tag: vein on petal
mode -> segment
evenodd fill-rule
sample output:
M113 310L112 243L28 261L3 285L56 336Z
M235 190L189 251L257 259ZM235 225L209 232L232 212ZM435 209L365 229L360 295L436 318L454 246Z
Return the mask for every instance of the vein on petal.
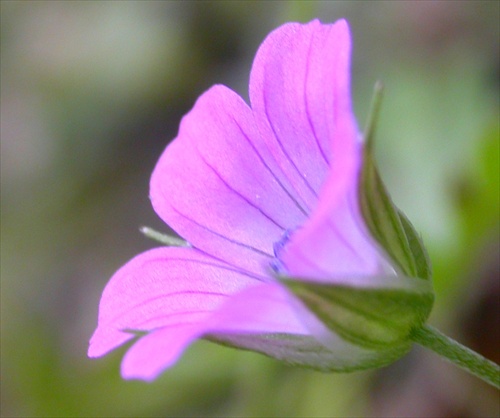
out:
M344 245L358 260L362 262L364 260L363 259L349 241L341 232L339 228L333 223L331 219L327 219L326 222L327 224L334 233Z
M173 297L178 297L182 295L199 295L227 297L230 295L218 292L196 291L190 290L186 290L184 291L179 291L158 295L154 297L149 298L142 301L133 305L127 306L125 310L116 315L105 323L104 326L118 322L118 320L124 316L128 313L141 307L163 299L167 299Z
M280 180L276 174L269 166L261 155L258 150L248 136L243 130L236 119L233 117L234 122L247 142L252 148L262 163L278 184L301 212L307 217L309 216L308 211L294 198L292 194L284 185Z
M134 325L138 327L144 327L147 323L156 321L160 319L170 318L175 317L180 317L190 315L198 315L202 314L203 316L208 315L214 312L213 310L192 310L194 311L189 311L175 312L163 315L159 315L154 317L150 317ZM170 326L187 325L191 322L180 322L175 324L167 324L156 327L157 328L165 328ZM198 322L192 322L192 324L197 324Z
M295 170L299 175L302 179L304 183L316 198L318 197L317 193L300 170L299 170L297 166L286 151L280 138L273 124L269 115L268 110L267 96L264 93L264 112L276 140L280 148L284 154ZM309 212L312 210L308 207Z
M315 141L320 153L328 167L330 165L325 153L321 145L312 121L311 115L309 107L307 92L307 88L309 76L310 68L310 59L313 41L312 36L309 45L308 54L306 62L306 69L303 89L304 93L303 98L304 96L304 103L305 111L309 125L315 139Z
M209 167L214 174L229 190L237 195L242 199L250 206L254 208L259 211L262 215L279 228L284 231L286 228L273 219L273 218L264 212L260 207L256 205L226 182L226 181L214 167L206 161L204 157L195 147L196 151L197 151L200 158L205 164L208 168Z
M182 213L174 207L171 207L174 212L178 215L191 222L202 229L218 237L228 241L234 244L252 251L262 256L264 256L270 259L274 259L273 255L254 247L253 246L236 241L211 229L206 226L199 223L186 215ZM211 254L209 255L214 257ZM228 262L223 260L221 261Z

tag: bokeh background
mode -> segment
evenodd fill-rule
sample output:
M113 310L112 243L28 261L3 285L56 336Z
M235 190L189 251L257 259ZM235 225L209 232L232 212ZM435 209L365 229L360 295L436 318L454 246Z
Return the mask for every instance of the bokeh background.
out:
M148 178L163 148L175 137L180 120L201 93L215 83L226 84L247 98L248 76L254 53L268 32L288 20L307 21L316 17L327 23L345 16L350 22L354 40L353 71L354 102L360 126L364 124L375 80L381 79L386 87L377 141L377 154L383 176L394 198L424 237L434 265L437 302L430 323L500 363L499 204L499 1L439 1L267 2L1 1L1 416L406 416L499 416L498 392L419 348L387 369L353 374L326 374L290 367L256 354L237 351L200 341L191 347L178 364L151 384L120 379L119 366L125 347L99 360L86 359L87 342L95 327L100 293L112 273L132 256L156 245L137 231L143 224L167 232L148 202Z

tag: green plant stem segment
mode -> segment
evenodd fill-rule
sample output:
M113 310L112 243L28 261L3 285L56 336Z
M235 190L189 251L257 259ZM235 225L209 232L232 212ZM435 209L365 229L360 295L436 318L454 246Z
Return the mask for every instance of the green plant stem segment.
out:
M500 390L500 366L480 355L443 334L433 327L427 325L414 330L410 336L413 341L433 351L459 367L480 378Z

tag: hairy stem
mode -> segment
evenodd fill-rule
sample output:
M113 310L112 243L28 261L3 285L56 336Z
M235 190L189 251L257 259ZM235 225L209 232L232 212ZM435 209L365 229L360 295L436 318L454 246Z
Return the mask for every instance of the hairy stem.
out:
M413 341L433 351L464 370L480 378L500 390L500 366L485 358L479 354L448 337L433 327L427 325L416 330L410 335Z

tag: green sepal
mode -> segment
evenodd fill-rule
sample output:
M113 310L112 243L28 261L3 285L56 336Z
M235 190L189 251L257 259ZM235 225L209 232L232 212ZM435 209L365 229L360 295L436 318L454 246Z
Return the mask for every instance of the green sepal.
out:
M345 342L340 349L343 354L339 356L338 345L334 347L328 347L322 344L315 338L309 335L273 334L225 334L223 335L210 335L203 337L210 341L229 347L256 352L286 363L292 366L298 366L322 372L338 372L345 373L382 367L391 364L409 351L410 346L404 346L390 347L384 350L367 350ZM349 350L349 356L345 355L345 350Z
M392 201L379 175L370 147L365 147L363 154L363 165L361 173L359 190L360 206L366 224L374 238L381 246L396 264L402 273L409 277L416 277L424 279L431 279L431 268L429 259L420 237L404 214L399 211Z
M397 210L400 221L403 227L410 250L411 256L413 259L413 263L415 267L415 275L410 277L417 277L423 279L432 280L432 268L429 256L420 236L406 216L401 211Z
M410 348L411 343L409 335L413 329L423 326L432 308L434 297L434 293L430 281L416 278L410 278L403 276L377 276L364 278L346 279L339 283L316 282L299 278L282 278L282 283L302 301L309 310L313 312L324 325L345 340L355 345L374 350L384 350L390 347Z
M366 128L363 149L363 160L358 191L361 210L366 224L374 239L379 243L402 273L407 276L430 280L432 276L431 264L425 248L419 235L406 217L393 203L380 177L373 154L374 135L380 109L383 87L378 81L375 86L375 91L373 101Z

